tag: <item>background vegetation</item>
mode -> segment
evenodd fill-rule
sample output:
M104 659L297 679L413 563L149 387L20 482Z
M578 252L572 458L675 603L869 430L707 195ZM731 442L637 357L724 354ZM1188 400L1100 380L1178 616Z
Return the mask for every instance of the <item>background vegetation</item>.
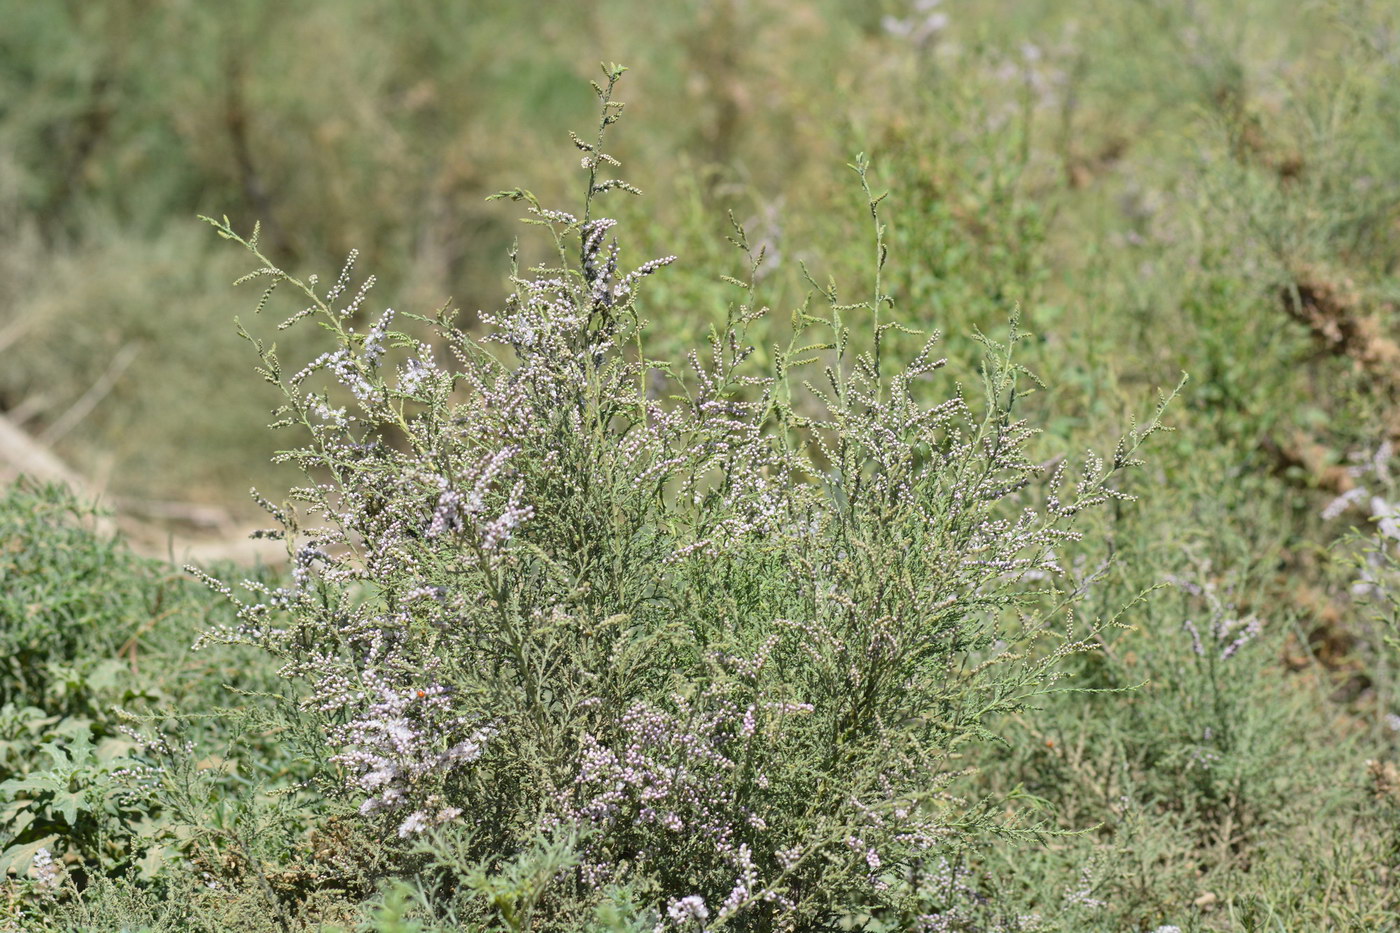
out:
M946 886L945 928L982 929L1034 914L1043 929L1366 930L1397 926L1398 702L1391 621L1395 407L1400 390L1400 12L1387 2L774 2L514 4L358 1L280 6L266 1L0 5L0 411L127 502L208 502L253 514L246 489L284 490L297 476L269 459L286 441L265 429L279 394L250 373L256 358L231 324L236 315L298 367L325 349L313 328L278 333L229 282L249 266L193 216L227 214L279 267L331 281L351 248L380 280L361 332L388 303L404 312L501 307L517 206L484 197L522 183L550 206L577 201L567 133L588 126L597 60L628 63L628 119L610 148L646 198L611 202L633 257L680 256L645 291L650 357L675 358L724 321L743 262L726 241L732 213L767 256L755 283L774 323L754 324L755 362L767 365L815 282L865 283L873 259L865 197L844 165L867 152L893 255L883 279L901 324L941 332L952 376L976 386L983 334L1002 335L1016 310L1026 331L1017 359L1046 384L1023 402L1037 462L1108 449L1184 370L1192 375L1125 490L1139 495L1081 520L1086 544L1061 555L1083 619L1119 617L1089 651L1061 659L1070 685L988 725L1001 740L968 749L962 797L1012 811L1038 834L978 838ZM0 683L0 820L12 926L25 929L193 929L236 915L247 928L433 930L435 896L414 872L343 866L339 853L368 844L311 783L316 767L277 698L277 664L247 646L186 647L230 611L224 600L90 532L58 492L18 487L0 503L0 614L8 659ZM139 747L121 726L181 736L171 747ZM847 905L846 929L905 928ZM175 783L159 792L126 773L159 764ZM912 357L920 342L891 333L891 353ZM500 897L501 874L478 879L483 898ZM53 852L60 875L33 864L39 848ZM523 265L547 255L526 238Z

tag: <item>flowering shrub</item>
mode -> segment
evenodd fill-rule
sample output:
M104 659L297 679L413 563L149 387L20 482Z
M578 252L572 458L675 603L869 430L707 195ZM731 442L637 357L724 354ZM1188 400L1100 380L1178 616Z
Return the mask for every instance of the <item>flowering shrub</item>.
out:
M981 390L924 403L937 335L904 364L891 359L894 299L882 290L886 235L863 158L855 164L873 218L874 290L860 301L818 284L767 368L756 365L748 331L766 313L754 286L764 258L737 225L733 239L748 264L726 324L680 362L647 357L641 287L674 256L627 266L600 196L633 190L603 146L623 107L612 95L622 68L610 67L596 89L601 109L596 135L575 138L587 184L579 213L548 209L526 190L506 192L545 234L551 259L526 269L513 259L511 298L468 333L446 309L428 317L386 310L361 332L374 277L356 282L354 253L329 288L283 271L224 219L214 226L257 256L251 280L296 293L300 307L282 326L314 318L336 344L308 366L289 371L271 345L255 339L264 377L286 394L277 425L301 429L305 442L282 455L308 476L283 505L262 498L295 568L286 586L210 584L238 603L238 624L208 631L203 642L253 643L278 656L324 754L324 788L376 831L393 872L423 868L426 850L461 854L423 874L424 897L456 904L470 875L508 870L542 842L559 845L529 898L483 897L453 907L455 917L520 929L578 929L611 892L629 891L643 920L659 929L811 929L849 912L921 917L946 894L917 881L969 841L999 828L999 805L957 797L963 747L992 739L991 719L1052 687L1061 657L1087 647L1097 624L1076 623L1056 555L1077 541L1076 514L1123 495L1110 482L1160 424L1156 416L1072 478L1063 462L1050 476L1029 457L1035 430L1018 416L1026 375L1012 360L1016 329L1005 346L987 339Z

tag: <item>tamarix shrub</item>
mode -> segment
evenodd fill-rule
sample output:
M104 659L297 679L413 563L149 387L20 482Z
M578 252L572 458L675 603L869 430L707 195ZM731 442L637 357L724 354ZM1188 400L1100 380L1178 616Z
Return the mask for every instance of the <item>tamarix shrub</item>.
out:
M283 326L314 318L335 345L309 365L292 371L261 341L262 375L286 394L277 424L300 431L302 445L284 453L309 479L272 512L294 568L285 587L214 585L239 602L239 624L207 633L205 640L255 643L278 656L324 757L323 789L383 844L361 860L373 872L410 881L423 917L478 928L575 930L603 923L649 929L809 930L859 915L911 927L937 928L960 851L986 834L1018 830L1000 802L959 797L963 749L996 739L990 725L1055 684L1061 657L1087 647L1098 623L1076 622L1056 554L1075 546L1077 513L1123 495L1111 484L1161 417L1133 429L1107 460L1091 455L1077 476L1032 462L1033 428L1017 416L1026 380L1006 345L987 340L980 389L925 403L940 368L933 337L909 361L890 358L891 334L908 331L881 285L885 232L863 158L855 165L872 217L873 282L863 300L817 285L766 369L756 365L746 333L766 313L753 284L763 259L736 225L734 240L748 261L725 326L679 361L647 356L644 283L675 257L627 265L601 196L630 191L602 146L623 105L612 97L621 68L607 68L596 135L575 139L587 185L577 214L545 208L526 190L509 191L550 245L548 262L512 270L510 299L469 333L445 309L429 317L385 310L364 330L373 278L357 279L353 255L329 288L281 270L225 220L214 226L258 257L250 278L295 294L300 308Z

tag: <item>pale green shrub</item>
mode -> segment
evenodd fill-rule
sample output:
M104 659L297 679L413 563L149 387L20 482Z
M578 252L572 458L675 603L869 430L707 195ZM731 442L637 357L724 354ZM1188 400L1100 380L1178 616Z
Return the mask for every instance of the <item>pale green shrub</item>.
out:
M648 358L639 288L673 256L626 269L598 197L631 186L610 176L605 134L623 108L611 95L622 68L607 68L597 135L575 140L588 181L579 215L544 208L527 190L506 192L550 238L552 260L514 273L505 308L480 315L485 337L464 333L445 309L428 318L386 310L365 334L349 325L364 310L374 277L355 283L353 255L329 289L281 270L225 220L214 225L259 258L249 279L292 289L304 305L283 326L311 316L334 338L335 348L294 373L261 341L262 375L286 394L278 424L301 429L306 443L283 454L309 477L282 506L263 499L295 567L286 587L250 583L238 603L239 624L210 631L204 641L257 644L282 660L325 794L355 810L383 846L360 861L359 873L415 877L430 910L464 924L498 922L511 929L579 929L616 897L657 928L818 929L855 914L936 929L963 847L991 833L1016 833L997 801L960 797L964 749L996 739L989 725L1055 684L1061 658L1086 648L1103 621L1076 621L1056 553L1078 541L1077 513L1123 496L1110 482L1159 424L1156 416L1070 480L1064 461L1049 477L1027 457L1035 430L1015 416L1026 379L1006 345L986 339L980 391L925 405L923 384L941 368L932 339L903 365L883 351L898 323L882 284L886 234L862 157L855 164L873 220L873 287L864 301L816 284L767 372L749 364L748 326L766 314L754 283L764 258L735 227L748 267L726 327L680 362ZM397 319L428 327L431 341L394 328ZM863 350L852 342L852 320L875 337Z

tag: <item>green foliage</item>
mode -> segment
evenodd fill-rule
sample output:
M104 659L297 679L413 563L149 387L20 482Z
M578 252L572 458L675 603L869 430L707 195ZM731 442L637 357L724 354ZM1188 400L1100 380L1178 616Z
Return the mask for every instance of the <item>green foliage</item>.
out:
M181 732L179 763L188 771L186 786L202 782L206 808L233 789L286 780L294 765L281 757L272 735L241 732L210 713L237 696L227 688L245 691L267 687L273 674L253 653L222 649L193 655L189 647L198 633L226 616L226 608L195 583L162 564L134 556L121 542L95 529L96 515L60 489L21 483L7 490L0 504L0 633L6 656L0 711L0 864L8 885L33 885L36 860L52 859L59 877L79 887L103 883L105 877L139 877L149 884L172 871L169 856L190 847L189 826L207 833L212 827L206 812L184 812L154 794L125 710L138 711ZM223 746L227 756L221 768L183 752L197 740L206 750ZM176 727L158 711L179 706L187 718Z
M698 10L621 0L571 5L542 21L509 4L310 3L293 22L264 0L208 5L0 5L0 333L0 405L42 435L113 361L134 361L58 448L85 469L112 470L118 493L168 499L282 488L300 465L312 480L275 509L290 522L291 577L254 576L244 617L88 536L28 498L0 510L23 544L0 555L6 630L0 812L17 867L51 844L61 871L31 866L10 884L8 914L19 929L654 929L689 894L705 896L710 928L743 873L697 833L663 834L643 798L623 796L592 831L565 804L604 784L575 783L585 735L600 769L647 723L668 737L630 762L650 775L686 759L677 788L758 814L766 830L737 820L760 883L803 888L804 929L1283 930L1394 928L1400 746L1393 624L1396 240L1397 25L1391 3L928 3L714 2ZM937 430L902 460L866 456L901 431L874 415L935 329L949 366L908 382L909 413L960 397L967 409L938 429L975 437L1007 409L1045 430L1020 447L1028 464L1113 445L1152 388L1193 373L1148 469L1113 481L1143 499L1076 515L1048 578L980 581L959 572L955 512L941 499L948 537L920 536L910 511L861 500L881 478L951 460ZM604 200L639 253L683 258L554 354L583 362L584 430L540 402L471 405L548 353L492 343L555 275L575 303L598 269L580 265L584 222L541 213L504 283L492 261L509 244L508 205L482 201L505 178L530 178L527 209L560 203L569 183L550 153L583 100L582 69L611 54L639 66L638 121L612 145L648 198ZM404 308L500 308L483 324L437 313L377 325L368 303L303 280L341 355L294 387L283 420L312 433L271 470L261 414L279 387L249 391L224 289L237 260L189 233L189 214L220 210L243 232L260 216L260 285L282 279L269 310L299 285L279 270L326 267L353 246ZM836 791L862 798L880 755L925 766L925 816L950 829L921 863L896 854L876 876L838 834L869 840ZM926 614L950 644L902 665L869 652L875 621L917 609L918 582L985 598L974 610ZM415 779L381 783L349 756L389 736L356 700L322 709L340 681L431 739L412 749ZM745 512L744 463L773 482L775 501L842 516L813 544ZM246 320L273 383L290 381L328 331ZM659 411L695 414L709 404L777 442L783 471L699 416L658 448L641 443ZM871 196L832 169L861 149L892 194L869 233ZM773 620L826 623L848 652L814 656L794 628L764 656ZM830 834L786 880L762 841ZM446 530L376 553L393 518L423 527L440 513ZM497 559L470 546L518 506ZM1051 488L1036 481L998 507L1044 508ZM744 723L750 705L805 702L804 712ZM169 615L124 651L163 586ZM1013 358L986 344L1020 308ZM814 579L856 608L814 612ZM360 816L357 806L392 787L410 801ZM133 709L139 747L117 730L112 705ZM628 485L642 470L676 457L653 488ZM616 863L613 878L587 892L585 868ZM521 445L494 473L483 459L508 441ZM346 512L370 516L332 546ZM767 662L746 681L733 659ZM1045 378L1033 394L1017 365ZM744 782L762 764L769 788Z
M120 544L95 537L81 522L90 515L59 489L20 487L8 490L0 504L0 572L7 584L0 594L0 650L4 656L4 674L0 681L0 702L9 705L35 705L62 716L92 715L103 702L125 699L118 690L119 656L134 649L143 626L166 610L166 602L185 584L172 575L145 575L144 586L111 588L110 577L131 573L138 563L126 555Z
M6 660L0 684L2 742L0 764L0 821L8 841L3 857L5 872L25 873L38 846L62 853L70 847L88 858L120 857L125 846L103 836L132 815L104 789L111 771L120 766L131 743L115 732L109 706L151 699L149 688L129 674L163 632L152 631L168 617L189 609L194 596L186 582L164 570L157 571L127 554L122 545L94 534L82 521L92 517L61 490L20 486L10 489L0 503L0 579L7 581L0 596L0 635Z

